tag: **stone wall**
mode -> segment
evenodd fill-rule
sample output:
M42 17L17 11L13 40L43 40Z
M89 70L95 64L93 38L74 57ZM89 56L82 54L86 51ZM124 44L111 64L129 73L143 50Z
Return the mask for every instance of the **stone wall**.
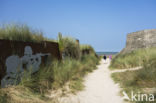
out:
M156 47L156 29L152 29L150 30L144 30L136 32L130 33L127 35L126 47L120 52L122 53L127 53L140 48L143 48Z
M1 86L4 87L5 83L9 82L10 85L11 79L7 81L7 78L15 78L16 74L19 73L20 73L27 69L31 68L33 69L32 72L36 72L39 68L40 65L44 63L47 59L47 58L56 59L60 60L61 58L60 54L59 49L58 43L52 42L44 42L38 43L28 42L16 41L4 40L0 40L0 76Z

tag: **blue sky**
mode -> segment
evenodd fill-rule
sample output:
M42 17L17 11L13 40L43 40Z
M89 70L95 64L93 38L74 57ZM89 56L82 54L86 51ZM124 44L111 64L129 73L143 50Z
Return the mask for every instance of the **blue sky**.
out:
M0 0L0 24L11 23L23 23L35 29L38 29L43 31L46 37L52 38L56 39L58 32L62 32L63 36L71 36L76 38L80 40L80 43L85 44L90 44L94 47L96 51L120 51L125 46L127 33L134 32L139 30L148 29L152 29L156 28L156 0Z

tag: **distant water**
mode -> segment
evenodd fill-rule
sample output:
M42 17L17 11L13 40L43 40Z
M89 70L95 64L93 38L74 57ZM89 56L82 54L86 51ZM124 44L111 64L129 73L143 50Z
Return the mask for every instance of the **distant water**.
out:
M100 56L101 55L114 55L118 53L119 52L96 52L96 54Z

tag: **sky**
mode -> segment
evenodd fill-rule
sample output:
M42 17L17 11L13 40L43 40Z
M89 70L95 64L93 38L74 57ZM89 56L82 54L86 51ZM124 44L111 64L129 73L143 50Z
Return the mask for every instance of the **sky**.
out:
M146 29L156 29L156 0L0 0L0 24L17 23L26 24L32 28L43 31L45 37L56 39L59 31L65 36L71 36L79 40L81 44L89 44L93 46L96 51L113 51L118 52L124 48L126 44L126 37L127 33L133 32Z

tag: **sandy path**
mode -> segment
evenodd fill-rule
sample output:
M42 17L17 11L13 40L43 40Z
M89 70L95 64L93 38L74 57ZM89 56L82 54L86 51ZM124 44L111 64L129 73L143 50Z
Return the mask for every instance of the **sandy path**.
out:
M81 91L74 96L73 95L69 97L61 98L59 101L62 103L124 103L122 97L119 96L119 94L120 90L118 85L114 83L114 81L110 78L111 72L108 68L108 67L110 63L108 59L106 62L103 60L102 59L100 64L97 70L94 71L87 76L86 76L84 84L85 85L85 89L82 91Z
M114 70L111 71L111 73L123 72L132 71L138 70L143 68L140 66L138 67L126 69Z

